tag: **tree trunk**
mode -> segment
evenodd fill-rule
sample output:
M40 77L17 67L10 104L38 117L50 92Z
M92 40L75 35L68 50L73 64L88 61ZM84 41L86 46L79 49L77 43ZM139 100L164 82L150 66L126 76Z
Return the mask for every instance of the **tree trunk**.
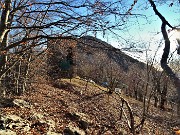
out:
M2 52L2 54L0 56L0 79L1 77L0 82L0 86L3 90L3 96L7 95L6 94L6 90L3 88L5 87L4 84L6 82L4 82L6 75L6 74L1 72L5 71L7 64L6 66L7 60L7 52ZM0 47L0 50L4 49L7 45L8 41L8 31L4 36L3 40Z
M6 27L10 24L8 23L9 19L9 16L11 8L11 2L13 1L9 0L7 0L3 3L5 3L5 7L2 10L0 22L0 87L3 88L4 88L4 82L3 83L4 79L4 78L6 71L5 73L6 68L7 56L7 52L3 50L7 45L8 37L9 29ZM5 89L3 89L3 93L7 92L5 90Z
M154 96L154 107L157 107L158 105L158 98L155 94Z
M157 9L155 4L154 4L153 0L149 0L150 3L153 8L153 9L155 13L161 20L162 21L161 30L165 43L164 51L161 59L161 66L162 68L165 72L170 78L173 82L176 88L178 95L178 101L177 110L177 114L180 115L180 80L168 65L168 63L167 62L170 50L170 41L166 30L166 26L167 24L170 28L175 29L175 28L171 26L167 20L161 15Z
M165 81L162 92L161 93L161 99L160 104L160 108L164 110L165 108L166 99L167 93L167 82Z
M29 52L28 57L27 64L25 65L25 69L24 73L25 71L24 76L23 80L24 78L23 82L22 91L24 93L27 87L27 81L29 73L30 65L31 58L31 54Z
M2 70L6 69L7 56L7 52L3 51L5 52L1 52L0 61L0 71L4 71ZM8 38L8 31L4 36L4 38L1 44L0 49L2 50L7 46Z
M143 102L144 95L143 94L142 90L139 90L138 94L139 96L139 101Z
M9 17L11 6L11 0L6 0L5 3L5 8L3 8L0 21L0 51L4 51L3 50L7 45L8 35L9 29L7 27L9 23L8 24L9 18ZM0 70L1 72L2 68L4 68L6 61L6 52L1 52L0 60L1 58L0 65Z

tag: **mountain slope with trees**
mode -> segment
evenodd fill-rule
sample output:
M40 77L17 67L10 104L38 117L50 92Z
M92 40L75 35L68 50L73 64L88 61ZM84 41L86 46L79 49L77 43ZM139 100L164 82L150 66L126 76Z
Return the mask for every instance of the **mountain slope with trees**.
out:
M101 83L109 80L102 80L110 78L110 72L114 72L111 77L112 77L116 74L120 74L127 73L137 67L136 71L137 70L141 71L145 70L146 66L146 64L135 59L129 56L124 53L119 49L115 48L111 45L97 38L90 36L84 36L80 38L73 38L69 40L65 39L53 40L49 40L48 43L48 48L51 53L49 57L49 64L52 69L55 73L60 72L65 69L61 66L66 60L68 61L67 57L69 53L69 48L73 49L72 50L72 57L74 74L80 76L84 78L91 79L99 83ZM67 71L68 73L68 68Z

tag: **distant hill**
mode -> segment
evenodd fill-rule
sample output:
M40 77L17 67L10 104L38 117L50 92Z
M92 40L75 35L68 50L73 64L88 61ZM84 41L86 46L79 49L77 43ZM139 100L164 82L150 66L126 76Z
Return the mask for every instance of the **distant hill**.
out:
M130 66L134 64L136 64L140 69L144 69L146 65L142 62L141 62L136 59L135 59L121 51L121 50L114 47L106 42L94 37L90 36L85 36L81 38L80 37L80 41L77 47L78 47L79 50L86 50L84 49L87 48L89 49L86 51L94 50L94 49L98 50L99 53L102 52L106 54L108 58L112 60L116 63L126 71L129 70ZM87 51L83 52L85 53ZM93 52L92 53L93 55Z
M134 70L139 71L144 70L146 66L147 65L129 56L120 50L105 42L97 38L90 36L84 36L80 38L65 39L53 40L49 40L48 45L50 52L52 52L50 57L49 58L49 63L52 68L53 66L53 69L50 74L54 76L56 74L62 71L61 69L62 69L60 65L66 65L62 62L67 58L68 53L68 49L71 48L73 53L73 73L81 77L88 78L94 80L99 83L105 82L109 82L111 77L111 82L113 78L113 80L120 81L122 77L130 71ZM58 74L58 77L62 76L63 77L65 75L60 75Z

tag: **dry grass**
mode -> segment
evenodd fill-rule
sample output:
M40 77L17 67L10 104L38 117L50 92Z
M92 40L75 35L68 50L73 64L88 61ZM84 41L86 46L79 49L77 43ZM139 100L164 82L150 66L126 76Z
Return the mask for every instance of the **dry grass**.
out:
M87 84L87 88L89 85L91 87L95 87L101 90L106 91L107 91L107 88L105 88L95 83L89 82L91 81L86 81L81 78L77 76L77 77L70 79L61 79L62 82L72 83L71 84L76 86L79 87L86 86Z

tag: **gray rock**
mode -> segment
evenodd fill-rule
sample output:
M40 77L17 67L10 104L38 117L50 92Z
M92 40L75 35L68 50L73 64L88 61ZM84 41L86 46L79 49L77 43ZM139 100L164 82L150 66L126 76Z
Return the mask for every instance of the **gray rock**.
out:
M7 122L5 123L15 122L16 123L22 121L22 118L16 115L8 115L3 118L4 120L5 121Z
M22 108L30 108L28 109L32 108L32 104L31 106L30 103L25 101L21 99L14 99L13 104L14 102L14 106L15 105Z
M3 122L4 129L18 129L22 131L26 131L25 132L30 130L30 127L28 122L24 120L20 117L16 115L8 115L1 118L1 119L4 123Z
M46 135L63 135L61 133L57 133L49 131L48 131Z
M85 135L85 131L84 131L80 129L78 128L80 127L75 127L69 124L69 126L64 130L64 134L67 135Z
M44 115L39 113L33 112L33 114L30 119L31 120L40 120L44 118Z
M17 134L13 131L9 130L0 130L0 135L15 135Z
M61 135L63 134L52 132L55 131L55 126L56 126L54 121L50 119L46 119L46 118L43 114L35 112L30 110L33 115L32 115L27 119L23 119L20 117L16 115L11 115L1 116L0 119L0 135L16 135L16 133L10 130L17 130L25 132L29 134L33 134L31 132L31 128L35 128L39 126L43 126L46 127L47 131L47 135ZM16 99L15 101L14 99L14 104L15 104L20 107L24 107L31 108L32 106L27 102L23 100ZM35 121L35 123L32 123L32 121ZM75 132L79 132L78 130L76 131L75 129Z
M55 129L55 122L52 120L46 120L46 122L49 126L49 131L51 131Z

